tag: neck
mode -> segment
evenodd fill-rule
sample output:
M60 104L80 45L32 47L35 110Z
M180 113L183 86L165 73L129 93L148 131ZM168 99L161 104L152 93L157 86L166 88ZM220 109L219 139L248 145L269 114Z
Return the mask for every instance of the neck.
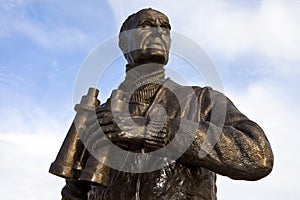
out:
M136 89L143 86L151 83L156 84L162 84L162 83L165 79L165 72L164 65L154 63L151 63L147 64L133 66L131 65L126 65L126 76L124 82L120 85L124 84L123 85L128 87L132 87Z
M126 76L124 81L120 84L119 89L132 94L132 100L141 102L146 101L148 102L152 97L158 90L164 82L165 80L165 70L163 65L155 64L147 64L143 65L140 65L132 67L133 66L127 65L126 68Z

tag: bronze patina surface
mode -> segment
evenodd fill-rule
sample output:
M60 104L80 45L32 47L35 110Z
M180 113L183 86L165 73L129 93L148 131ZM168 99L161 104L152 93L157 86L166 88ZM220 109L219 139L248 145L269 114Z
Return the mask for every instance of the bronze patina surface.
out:
M193 137L192 142L181 156L169 165L155 171L141 173L127 172L105 167L83 148L75 133L67 138L67 147L63 146L52 166L67 162L68 167L62 169L53 167L50 171L55 174L66 178L66 185L62 191L62 199L67 200L83 199L94 200L110 199L125 200L139 199L144 200L170 199L175 200L188 199L211 200L216 199L216 173L233 179L255 181L267 176L271 172L273 165L273 155L269 142L260 126L241 113L225 95L208 87L193 86L191 94L186 94L187 86L180 85L165 77L165 66L168 62L171 42L170 32L171 28L168 17L159 11L150 8L141 10L127 18L122 27L119 36L119 45L127 61L125 79L106 102L100 106L92 102L96 111L97 118L85 116L83 122L87 136L92 137L100 125L105 134L114 144L127 151L141 153L153 152L166 146L176 137L176 133L180 130L186 137ZM116 100L118 109L113 116L111 102ZM123 111L124 105L129 107L130 116L125 116ZM216 138L215 144L210 148L210 144L206 142L210 138ZM153 118L149 116L159 116L163 107L165 118ZM100 138L95 137L89 140L99 145ZM174 95L174 91L178 94L185 94L183 98L179 99ZM124 123L121 129L117 124L116 119ZM182 139L177 143L184 146L186 141ZM122 94L131 93L126 100ZM129 118L136 123L126 123ZM92 175L79 178L87 173ZM196 123L196 131L191 129ZM224 109L224 118L222 118L222 109ZM135 88L134 92L130 92L131 88ZM152 105L160 105L159 108ZM107 156L111 156L108 151Z

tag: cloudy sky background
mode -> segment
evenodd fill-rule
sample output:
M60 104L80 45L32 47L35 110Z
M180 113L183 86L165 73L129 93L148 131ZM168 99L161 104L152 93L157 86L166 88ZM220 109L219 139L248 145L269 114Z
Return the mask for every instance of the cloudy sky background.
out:
M300 62L300 2L295 0L285 1L270 0L254 1L217 1L187 0L183 1L131 0L83 1L0 0L0 122L0 174L0 198L9 200L26 199L30 200L41 199L50 200L59 199L63 180L47 173L50 164L54 159L73 118L73 97L74 83L80 67L91 50L108 39L117 34L122 23L128 15L142 8L151 7L160 10L169 16L173 30L190 38L202 47L214 63L222 79L225 93L244 114L261 125L270 140L275 156L275 164L273 172L267 177L257 182L235 181L225 177L218 176L218 198L223 200L234 199L300 199L300 194L298 185L300 164L298 150L300 137L299 118L300 108L299 104ZM101 93L100 98L102 103L124 75L124 58L118 58L111 66L99 86ZM205 82L192 72L192 67L173 54L168 67L184 75L189 83L203 86Z

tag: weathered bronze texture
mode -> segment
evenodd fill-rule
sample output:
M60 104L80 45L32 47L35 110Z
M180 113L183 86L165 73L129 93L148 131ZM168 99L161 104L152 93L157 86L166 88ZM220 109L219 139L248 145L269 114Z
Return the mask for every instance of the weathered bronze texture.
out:
M107 173L100 163L96 161L83 166L94 170L92 176L97 176L102 173L109 175L109 186L95 185L81 181L68 175L66 185L61 192L64 200L86 199L91 200L114 199L123 200L133 199L138 200L148 200L167 199L178 200L185 199L212 200L216 199L216 174L224 175L233 179L254 181L265 177L272 171L273 163L273 154L268 140L259 125L249 119L239 111L225 95L208 87L193 86L191 91L187 92L187 86L182 86L165 77L165 71L164 67L167 63L169 58L169 51L171 43L170 32L171 27L167 16L160 12L150 8L141 10L131 16L124 22L119 35L119 45L128 63L126 67L126 78L113 93L106 103L96 109L97 119L89 119L85 124L89 129L91 137L99 125L109 139L116 145L128 151L142 153L152 152L166 146L175 138L175 134L179 129L187 137L192 137L192 143L182 155L168 166L151 172L143 173L125 172L120 170L112 169ZM71 158L70 163L77 159L72 155L63 155L69 151L63 149L55 162L67 161ZM135 126L126 123L128 116L123 115L124 102L128 102L130 118L136 122ZM153 115L160 116L163 109L167 117L160 121L149 117ZM120 119L125 122L122 129L116 125L116 118ZM216 138L215 144L210 148L211 143L205 143L208 138ZM178 147L186 145L186 139L178 141ZM101 138L92 138L95 144L101 142ZM183 97L179 99L175 96L174 91ZM111 101L119 102L113 108ZM196 132L190 129L196 124ZM160 161L159 160L153 160L153 166ZM137 29L126 34L122 33L133 29ZM71 144L68 148L74 152ZM131 88L136 88L132 94ZM113 116L111 112L117 110ZM223 108L225 113L222 119ZM134 168L135 161L131 164Z
M109 169L104 165L98 161L94 161L93 157L89 153L81 140L82 136L87 133L88 127L86 127L86 121L95 111L95 107L99 106L100 102L97 98L99 91L94 88L89 88L87 95L83 96L80 103L75 106L77 113L73 122L62 145L60 150L55 160L50 167L49 172L58 176L68 179L85 181L97 185L108 185ZM91 175L90 171L93 170L90 166L89 162L97 163L96 167L101 169L101 173L94 173ZM88 167L85 165L88 164Z

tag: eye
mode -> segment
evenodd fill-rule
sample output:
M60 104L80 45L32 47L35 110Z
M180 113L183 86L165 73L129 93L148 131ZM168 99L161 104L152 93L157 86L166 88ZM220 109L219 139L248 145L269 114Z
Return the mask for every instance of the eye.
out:
M166 29L168 29L168 26L164 24L163 24L159 27Z
M169 24L170 23L164 22L162 22L160 26L164 31L170 32L171 28Z
M161 28L165 34L170 34L170 27L168 25L164 24L160 25Z
M151 27L152 26L151 22L147 21L145 21L140 25L143 27Z

